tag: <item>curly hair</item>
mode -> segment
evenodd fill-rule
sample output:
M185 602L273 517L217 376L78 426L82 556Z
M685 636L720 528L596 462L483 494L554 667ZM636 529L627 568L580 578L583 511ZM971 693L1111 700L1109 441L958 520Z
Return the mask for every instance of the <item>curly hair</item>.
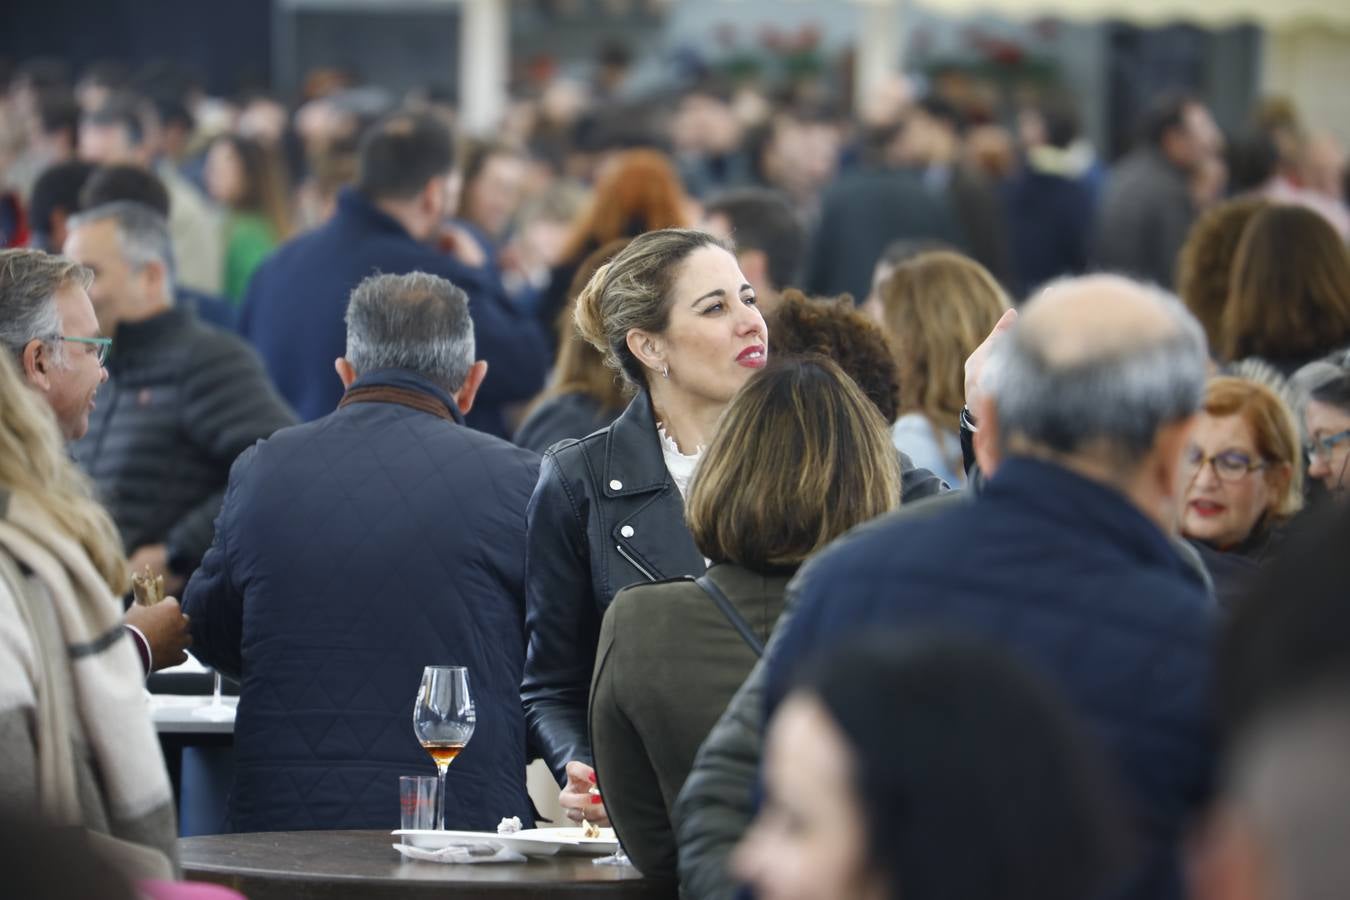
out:
M1203 327L1212 352L1218 347L1221 337L1221 323L1230 290L1232 266L1243 232L1255 215L1270 206L1269 201L1255 197L1234 199L1220 204L1203 214L1191 228L1178 258L1176 288L1178 295Z
M899 411L900 376L891 346L883 329L855 307L852 297L846 294L835 298L811 299L797 289L788 289L782 293L780 306L772 315L768 324L774 357L818 354L834 361L861 389L877 408L888 425L894 423Z

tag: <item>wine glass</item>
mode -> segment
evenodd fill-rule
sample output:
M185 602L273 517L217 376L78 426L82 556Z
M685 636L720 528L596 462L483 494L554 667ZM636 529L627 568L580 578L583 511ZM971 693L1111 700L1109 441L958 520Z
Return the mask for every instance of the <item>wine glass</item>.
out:
M438 770L439 792L437 830L445 830L445 789L447 769L471 738L476 724L476 712L469 689L467 669L455 666L427 666L424 670L414 709L413 720L414 731L421 745L431 756Z
M217 671L213 669L213 695L211 703L207 706L193 710L192 716L213 721L226 721L234 718L236 710L223 702L222 693L222 675Z

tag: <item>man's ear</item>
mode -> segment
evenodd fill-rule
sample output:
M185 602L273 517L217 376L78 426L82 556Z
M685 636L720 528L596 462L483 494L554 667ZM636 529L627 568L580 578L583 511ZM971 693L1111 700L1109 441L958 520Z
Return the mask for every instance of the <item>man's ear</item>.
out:
M344 357L340 357L335 360L335 370L345 389L349 388L359 375L350 362Z
M45 393L51 389L50 373L54 363L50 350L44 341L35 339L28 342L24 347L21 354L21 365L25 378L29 385Z
M460 389L455 393L454 398L462 414L467 414L473 406L477 393L483 382L488 370L488 363L482 359L472 365Z
M1196 413L1186 418L1165 425L1159 429L1154 443L1155 459L1152 464L1154 487L1164 496L1177 501L1185 494L1187 479L1183 458L1199 418Z
M977 429L973 435L973 448L977 462L984 477L988 478L993 476L1002 460L1002 454L1000 436L1000 425L996 406L991 395L986 391L978 394L975 400L975 406L971 411L977 424Z
M626 338L626 342L629 349L640 363L648 370L659 375L665 370L667 365L664 342L659 336L635 328L628 331Z

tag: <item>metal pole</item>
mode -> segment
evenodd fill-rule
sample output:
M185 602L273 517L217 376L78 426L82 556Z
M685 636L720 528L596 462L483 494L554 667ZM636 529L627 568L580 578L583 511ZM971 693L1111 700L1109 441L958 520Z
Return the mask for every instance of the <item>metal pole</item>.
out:
M510 45L508 0L463 0L460 34L459 73L460 116L463 130L467 133L480 136L488 134L499 125L506 111Z

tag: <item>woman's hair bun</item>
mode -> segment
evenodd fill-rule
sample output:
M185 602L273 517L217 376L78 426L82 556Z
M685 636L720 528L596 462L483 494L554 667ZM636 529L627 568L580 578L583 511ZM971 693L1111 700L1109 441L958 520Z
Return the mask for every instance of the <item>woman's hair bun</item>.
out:
M612 263L606 263L598 268L576 298L574 316L574 321L579 334L599 351L607 356L611 352L605 330L601 306L607 278Z

